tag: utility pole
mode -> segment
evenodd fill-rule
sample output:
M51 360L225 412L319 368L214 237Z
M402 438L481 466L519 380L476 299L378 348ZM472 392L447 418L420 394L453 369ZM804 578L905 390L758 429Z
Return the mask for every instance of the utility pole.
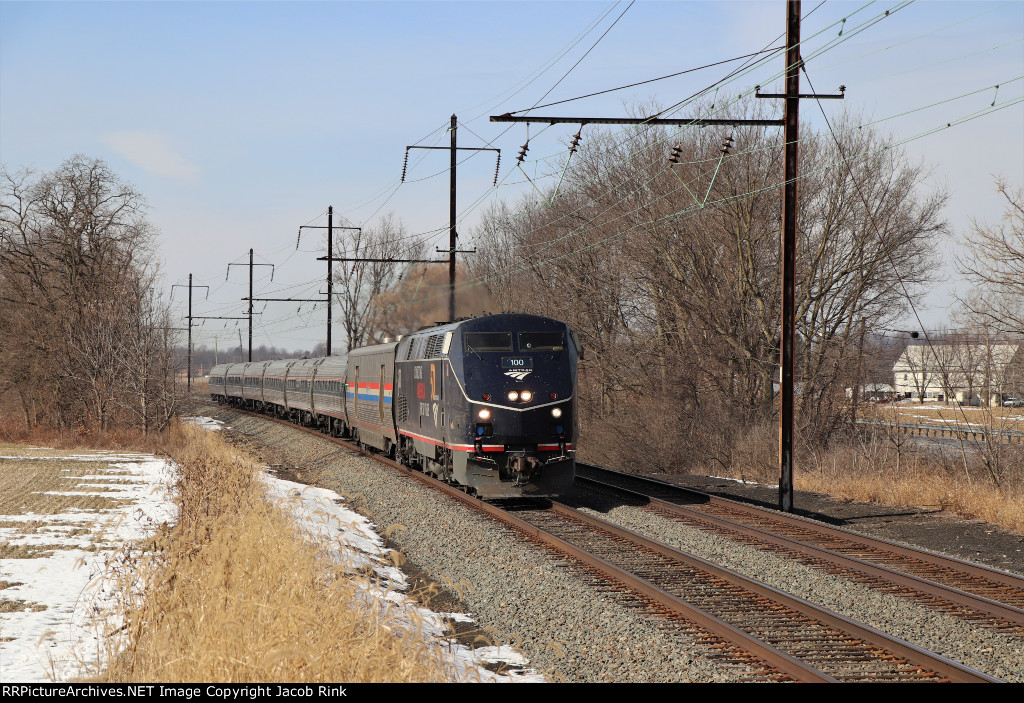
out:
M250 297L248 311L248 361L252 362L252 318L253 310L251 297L253 290L253 249L250 247L249 258L249 295Z
M331 341L333 286L333 262L370 262L393 263L445 263L442 261L414 259L388 259L361 257L333 257L333 206L328 207L328 252L326 257L318 257L317 261L328 261L328 275L327 298L328 307L327 328L327 356L331 356ZM324 302L320 299L256 299L264 301L281 301ZM319 229L325 227L319 226L304 225L299 227L296 246L297 250L301 240L302 229ZM361 233L362 228L355 226L340 226L336 229L359 231Z
M457 116L452 114L450 120L450 147L440 147L407 146L401 182L405 180L407 162L410 149L450 150L450 215L448 259L449 269L449 321L455 321L455 253L475 253L475 250L457 250L456 211L456 200L457 188L456 183L457 151L497 151L498 165L500 165L500 149L489 147L457 147ZM494 182L496 185L498 170L496 166ZM438 248L436 253L443 253L446 251Z
M784 135L785 143L784 189L781 280L782 290L782 332L781 369L780 458L779 509L786 512L793 512L793 430L794 408L795 334L795 262L797 219L798 131L800 51L800 0L790 0L787 4L787 31L785 121Z
M332 268L333 248L333 206L328 206L328 252L327 301L327 319L326 342L326 356L331 356L332 346L332 311L333 289L333 272Z
M191 390L192 352L192 322L193 318L192 311L192 306L193 274L190 272L188 287L188 315L187 360L187 391ZM174 287L186 287L178 284L172 285L172 297ZM208 297L209 286L198 286L206 289Z
M192 290L192 273L190 273L188 286L189 290L189 298L188 311L189 321L187 339L187 390L191 391L192 351Z
M784 181L781 278L781 326L782 330L780 372L779 510L793 512L793 450L795 351L795 280L796 258L798 155L799 132L799 100L803 98L828 99L844 99L845 87L840 86L840 95L799 94L799 72L803 66L800 51L800 26L801 0L787 0L786 92L782 94L761 94L758 86L755 93L758 98L781 98L785 100L784 125L785 154L784 163Z
M455 322L455 259L457 235L455 222L456 216L456 198L457 194L456 183L457 153L457 119L454 112L451 117L450 130L451 141L450 146L450 216L449 239L449 322Z
M266 266L271 266L272 270L271 275L271 281L273 277L274 265L261 263L255 265L253 259L254 253L251 247L249 253L249 297L242 300L249 300L248 311L248 361L252 362L252 322L253 308L252 304L253 282L253 267L257 265ZM240 264L229 263L226 275L226 282L229 275L231 265L244 265Z
M318 257L318 260L326 260L328 265L327 286L326 300L327 304L326 356L332 356L332 316L333 294L333 262L340 260L333 257L333 206L328 206L328 224L326 228L328 230L327 257ZM296 245L297 250L301 239L301 230L306 228L315 229L323 228L323 226L316 226L304 225L299 227L299 232ZM361 227L348 227L342 226L337 229L361 231ZM321 300L310 300L304 302L325 302Z

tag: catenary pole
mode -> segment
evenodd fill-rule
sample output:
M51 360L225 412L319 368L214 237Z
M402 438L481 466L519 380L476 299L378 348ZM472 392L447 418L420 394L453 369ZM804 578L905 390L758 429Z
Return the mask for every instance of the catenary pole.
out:
M500 149L489 147L457 147L457 116L452 114L450 120L450 147L431 147L411 145L406 147L406 156L402 174L401 182L405 182L406 169L408 161L409 150L414 149L440 150L445 149L450 150L450 217L448 258L449 270L449 321L455 321L455 285L456 269L455 258L457 253L475 253L475 250L457 250L456 211L456 204L457 180L456 175L458 151L495 151L498 155L498 165L500 165ZM445 253L439 247L436 253ZM497 166L495 176L495 185L497 182Z
M457 116L452 113L450 126L451 138L450 169L450 217L449 248L449 321L455 321L455 264L456 242L457 238L455 221L456 217L456 189L457 139L456 135L457 125Z
M191 388L192 368L192 288L193 276L191 272L189 275L188 292L189 297L188 308L188 315L189 319L187 339L188 348L187 349L188 362L187 367L187 389L190 393Z
M793 453L795 338L795 263L797 221L798 134L800 49L800 0L789 0L787 7L786 93L784 119L785 152L781 282L782 290L782 331L780 389L781 400L780 417L780 459L779 506L782 511L793 512Z
M328 206L328 247L327 245L328 256L327 262L328 266L327 287L327 319L326 342L326 356L331 356L332 352L332 328L333 272L332 268L333 258L333 206Z

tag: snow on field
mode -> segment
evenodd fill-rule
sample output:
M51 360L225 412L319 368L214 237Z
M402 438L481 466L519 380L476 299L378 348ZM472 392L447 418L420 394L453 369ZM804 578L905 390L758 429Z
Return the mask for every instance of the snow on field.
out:
M116 567L116 555L124 545L147 538L159 524L175 519L174 505L169 502L172 473L167 461L146 455L97 452L65 456L5 456L4 471L32 472L35 461L59 461L65 463L90 462L90 474L63 477L67 491L41 491L37 494L117 498L121 507L90 510L74 510L57 514L15 512L19 506L0 504L0 524L0 542L10 550L37 548L44 556L0 559L0 580L17 585L0 590L0 603L15 603L24 610L0 613L0 682L65 681L102 665L105 649L96 619L113 608L108 568Z
M405 574L387 559L389 551L369 520L346 507L338 494L329 490L275 478L265 473L269 494L279 500L305 530L316 538L325 538L340 545L339 558L347 558L356 568L370 566L387 590L369 596L383 597L400 607L407 621L420 620L427 635L446 642L447 621L473 622L467 614L437 613L421 607L401 593L408 585ZM542 682L545 678L525 666L529 663L522 654L506 646L471 649L447 640L448 652L461 672L473 664L496 664L507 670L508 674L497 674L483 669L484 681Z
M212 418L200 416L192 416L190 417L182 417L181 420L187 423L212 431L219 431L224 427L225 423L221 421Z
M56 515L17 511L19 506L0 503L0 532L0 544L10 550L46 547L49 555L0 559L0 581L18 584L4 589L0 582L0 683L67 681L96 670L105 660L107 645L97 627L98 616L109 613L113 606L110 573L120 549L152 534L161 523L173 522L176 517L170 491L173 481L173 466L152 456L105 452L94 452L60 456L52 452L46 456L3 455L3 470L31 472L36 461L94 462L86 476L65 476L65 490L37 492L41 494L116 498L121 507L99 510L71 510ZM500 674L484 671L485 681L544 681L543 677L528 668L521 654L505 646L471 649L446 638L446 621L473 621L466 614L438 614L422 608L401 593L407 586L406 576L387 559L388 551L370 521L343 505L340 496L331 491L279 479L267 473L264 477L269 495L278 500L311 535L333 541L356 566L371 566L389 590L366 594L370 597L384 597L426 624L427 635L438 638L461 671L473 664L500 664L511 673ZM195 418L195 424L212 429L221 427L210 418ZM18 603L25 609L11 613L4 603Z

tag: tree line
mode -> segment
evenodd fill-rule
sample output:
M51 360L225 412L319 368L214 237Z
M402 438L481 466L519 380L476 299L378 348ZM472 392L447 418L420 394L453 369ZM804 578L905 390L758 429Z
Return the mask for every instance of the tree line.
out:
M163 428L176 410L179 399L172 374L178 361L173 350L175 331L166 306L156 293L157 267L154 261L155 229L146 218L146 203L140 192L114 175L103 161L76 155L52 171L0 169L0 341L0 395L19 409L29 427L43 423L66 429L106 430L115 425L134 427L147 431Z
M613 461L637 453L656 467L729 465L734 450L759 430L766 437L776 422L780 348L780 246L783 143L777 131L745 126L730 131L735 146L723 154L724 131L693 128L674 135L659 127L640 127L618 133L593 131L570 162L559 184L540 189L516 204L498 203L485 215L476 237L478 253L471 261L473 275L504 310L537 312L565 320L580 333L587 353L580 393L584 433ZM948 232L942 211L947 195L925 189L926 167L912 162L875 130L856 128L850 118L837 123L834 135L801 127L796 293L798 436L815 445L827 444L852 419L845 389L864 381L874 369L879 332L907 313L909 298L919 294L939 269L933 254L938 237ZM736 118L763 118L764 104L751 101L734 108Z
M470 234L478 252L460 263L457 315L514 310L565 319L579 334L588 353L581 372L581 423L590 445L611 462L637 452L658 467L727 465L745 440L777 422L779 342L782 135L752 126L731 129L732 148L723 151L724 130L696 129L671 134L663 128L639 126L619 133L592 128L570 161L518 202L497 201ZM147 221L145 199L98 160L78 155L49 172L0 170L0 396L14 403L29 424L105 428L115 421L147 430L162 427L179 406L174 377L183 353L166 305L156 293L155 228ZM856 417L846 389L891 379L893 344L885 333L939 272L936 242L950 232L942 214L947 195L925 188L927 168L888 143L885 135L845 118L826 134L804 125L800 154L797 310L798 435L811 445L825 446ZM447 318L445 266L378 262L348 262L336 270L336 317L350 350ZM1024 336L1024 196L1002 181L1007 208L1001 224L974 223L959 268L976 285L961 303L961 322L995 334ZM390 215L344 240L338 256L384 259L427 259L426 236L409 234L399 218ZM750 101L732 108L736 118L764 118L764 103ZM208 348L193 351L194 366L213 366ZM303 354L262 347L253 359Z

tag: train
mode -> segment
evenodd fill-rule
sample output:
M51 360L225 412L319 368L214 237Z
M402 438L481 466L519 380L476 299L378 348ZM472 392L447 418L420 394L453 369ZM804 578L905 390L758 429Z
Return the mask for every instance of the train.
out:
M214 401L283 418L340 437L346 437L433 476L458 485L481 498L557 497L566 493L574 482L577 433L577 367L584 353L573 330L562 321L535 315L503 312L428 326L385 343L353 349L345 355L216 365L209 374L209 393Z

